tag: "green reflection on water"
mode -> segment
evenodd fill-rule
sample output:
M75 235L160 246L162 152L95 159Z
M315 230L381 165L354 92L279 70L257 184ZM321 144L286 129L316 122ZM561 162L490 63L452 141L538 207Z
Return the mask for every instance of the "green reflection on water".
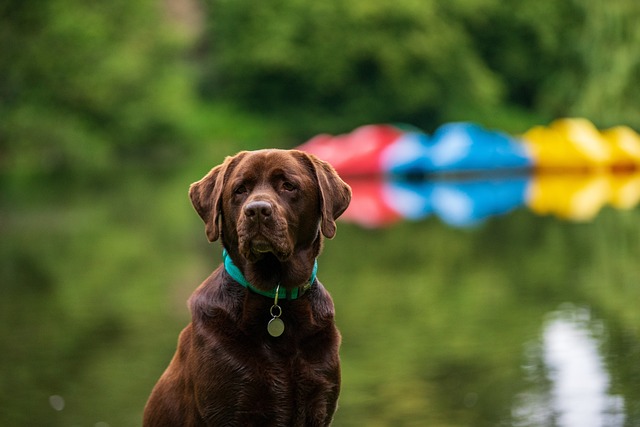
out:
M328 242L320 261L319 277L334 296L342 336L343 388L335 426L460 426L533 425L522 419L523 407L554 389L542 351L549 314L570 303L588 311L595 321L582 325L588 329L598 325L591 335L608 381L608 394L621 397L626 425L640 424L640 336L639 285L640 213L606 209L589 224L566 223L522 210L469 230L451 229L432 218L420 223L404 223L382 230L365 230L349 224L340 224L336 239ZM0 213L0 284L2 291L0 334L2 338L0 393L0 425L86 425L137 426L150 389L172 356L180 329L189 321L185 299L220 261L219 245L207 246L200 220L190 207L186 193L187 185L200 177L184 173L160 181L149 176L126 176L108 192L63 192L42 202L35 200L3 200Z

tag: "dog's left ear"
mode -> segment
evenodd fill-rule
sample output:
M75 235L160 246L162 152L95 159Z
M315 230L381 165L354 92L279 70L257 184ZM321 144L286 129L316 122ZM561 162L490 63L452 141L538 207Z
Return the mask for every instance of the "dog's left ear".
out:
M242 152L237 155L232 157L227 157L223 163L215 167L204 177L200 180L192 184L189 189L189 195L192 203L196 211L205 223L205 230L209 241L214 243L220 236L220 229L219 222L222 211L222 194L224 186L225 177L230 166L242 156Z
M351 200L351 188L339 176L331 165L313 155L307 153L303 153L309 160L313 166L320 193L321 222L321 230L324 236L330 239L334 237L336 232L336 226L335 221L347 208Z

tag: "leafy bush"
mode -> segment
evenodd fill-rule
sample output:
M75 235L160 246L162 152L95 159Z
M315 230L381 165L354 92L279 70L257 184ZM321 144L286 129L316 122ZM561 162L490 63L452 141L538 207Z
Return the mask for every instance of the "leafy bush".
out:
M456 17L456 7L442 6L438 1L401 0L392 3L331 0L323 2L307 2L295 0L256 3L247 0L221 1L211 4L211 36L214 46L211 72L210 93L232 97L257 110L296 113L306 117L302 125L318 131L319 123L323 127L322 117L330 116L334 125L350 127L355 123L375 121L404 120L419 124L435 124L444 118L450 110L495 104L502 96L503 86L474 50L472 41Z
M181 121L192 107L189 74L180 56L186 45L168 26L157 3L150 0L131 1L87 2L76 0L45 0L36 6L20 1L11 0L0 5L0 37L3 41L0 58L0 159L0 171L13 175L53 174L80 171L113 166L121 154L139 151L140 146L173 143L180 130Z
M450 120L478 120L489 126L505 126L507 131L522 131L534 123L565 115L584 115L600 125L623 123L640 127L637 77L640 66L640 57L633 50L640 40L637 23L640 13L633 0L613 0L604 4L598 1L566 1L506 2L495 0L398 0L393 2L348 0L309 2L298 0L278 0L258 3L247 0L208 0L209 19L210 63L206 64L205 93L212 99L223 97L239 101L253 110L275 117L285 118L292 127L307 133L347 130L366 122L404 121L428 129Z
M0 176L16 178L84 176L117 171L123 160L138 162L159 159L173 161L184 153L185 142L207 143L219 152L268 145L292 146L317 132L343 133L368 122L405 122L429 131L446 121L471 120L515 134L561 115L585 116L601 127L622 123L640 129L640 88L637 84L640 62L636 49L640 39L640 13L635 0L586 1L398 0L394 2L349 0L303 1L196 0L87 2L79 0L44 0L35 5L16 0L0 3ZM181 21L172 7L190 7L197 23Z

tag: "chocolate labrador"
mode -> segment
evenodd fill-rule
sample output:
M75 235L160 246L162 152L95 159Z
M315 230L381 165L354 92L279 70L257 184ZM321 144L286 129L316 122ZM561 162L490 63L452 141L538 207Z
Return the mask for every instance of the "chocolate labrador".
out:
M330 295L316 278L317 258L321 250L323 237L332 238L336 231L335 220L346 210L351 198L351 191L329 164L301 151L270 149L236 154L211 170L203 179L191 185L189 193L195 209L205 223L208 241L222 240L224 262L198 288L188 301L193 319L180 335L176 353L152 391L144 411L144 426L154 427L169 426L326 426L330 424L337 406L341 378L339 360L340 335L334 323L334 307Z

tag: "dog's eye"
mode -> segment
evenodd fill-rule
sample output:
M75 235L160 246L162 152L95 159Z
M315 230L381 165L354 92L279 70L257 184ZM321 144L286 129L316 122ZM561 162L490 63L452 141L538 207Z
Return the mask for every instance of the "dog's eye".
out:
M284 181L282 184L282 188L287 191L293 191L296 189L295 185L288 181Z
M238 185L234 190L234 194L240 195L246 193L247 191L247 187L244 185Z

